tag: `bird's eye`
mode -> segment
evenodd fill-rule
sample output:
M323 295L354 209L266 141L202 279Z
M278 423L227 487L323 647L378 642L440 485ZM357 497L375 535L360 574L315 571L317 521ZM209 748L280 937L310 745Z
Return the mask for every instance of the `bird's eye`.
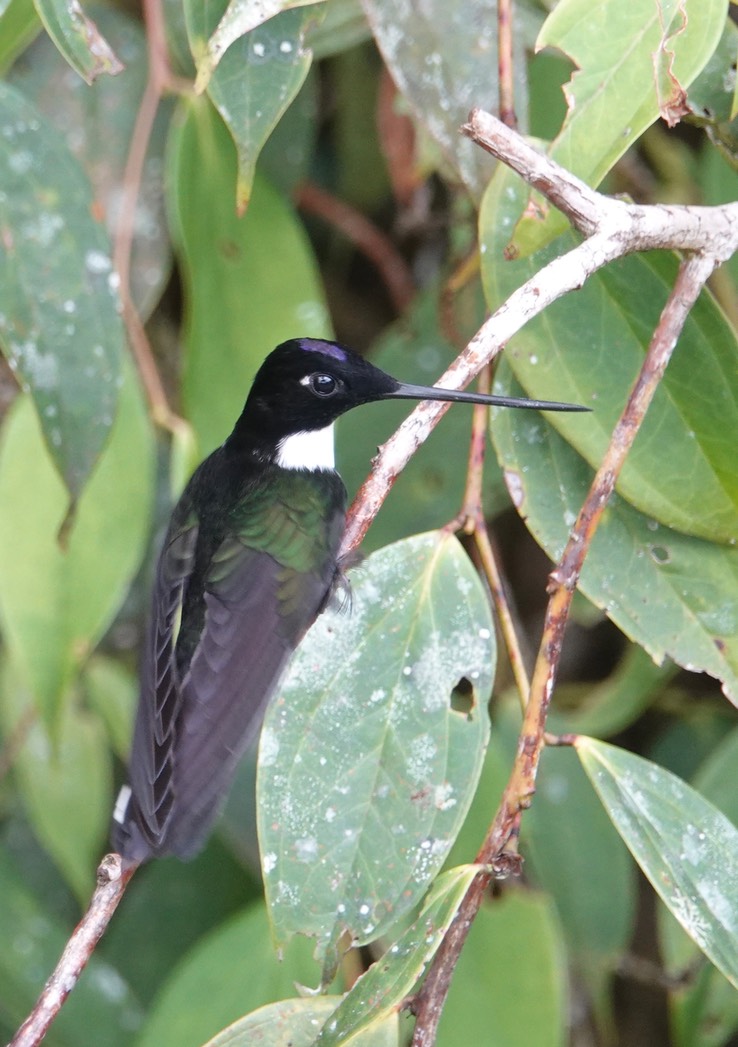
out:
M310 376L309 383L310 390L320 397L328 397L333 395L338 389L338 382L333 376L323 373L317 373Z

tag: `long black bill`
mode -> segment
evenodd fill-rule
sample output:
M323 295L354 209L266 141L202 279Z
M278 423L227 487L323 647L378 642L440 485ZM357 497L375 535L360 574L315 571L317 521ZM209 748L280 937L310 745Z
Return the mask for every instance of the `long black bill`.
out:
M491 395L462 391L420 386L403 383L398 383L397 388L382 398L389 398L457 402L526 409L567 412L589 412L590 408L570 403Z

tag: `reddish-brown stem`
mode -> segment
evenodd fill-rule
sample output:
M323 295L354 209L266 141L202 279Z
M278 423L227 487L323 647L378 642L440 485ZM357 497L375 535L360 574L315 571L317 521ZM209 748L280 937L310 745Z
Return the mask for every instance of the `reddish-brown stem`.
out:
M88 962L100 938L104 932L137 866L133 864L124 864L118 854L105 855L98 868L96 888L87 911L70 938L54 971L48 980L31 1013L13 1037L9 1047L35 1047L42 1042L49 1028Z
M181 423L170 407L144 326L132 299L130 280L131 257L136 209L147 151L158 108L165 89L175 83L167 64L165 29L160 0L145 0L143 7L147 33L148 65L148 78L136 117L123 178L121 203L114 246L113 259L114 268L119 277L123 316L132 350L155 422L170 430L174 429Z
M498 0L497 9L498 35L499 119L507 126L513 129L517 127L514 98L513 31L513 0Z
M311 182L303 182L295 189L294 198L298 207L320 217L337 229L369 259L381 275L396 311L399 315L405 311L415 296L415 284L410 269L390 239L359 211Z
M454 530L464 530L468 535L473 533L482 508L482 491L489 419L489 409L483 405L475 405L472 414L472 429L470 439L466 486L461 511L453 525ZM491 387L491 369L489 365L480 372L478 380L478 392L488 394Z
M557 568L551 574L550 599L513 768L492 826L475 860L490 867L474 879L412 1005L417 1018L412 1047L430 1047L435 1043L437 1026L458 957L494 872L517 858L517 838L521 812L529 806L533 795L540 757L544 744L546 718L558 667L569 609L588 549L628 453L639 430L689 312L715 266L715 258L696 253L684 262L657 326L642 367L578 517Z
M498 623L506 649L518 692L522 709L525 710L528 701L530 685L517 628L502 576L483 515L480 513L473 536L484 574L490 589Z

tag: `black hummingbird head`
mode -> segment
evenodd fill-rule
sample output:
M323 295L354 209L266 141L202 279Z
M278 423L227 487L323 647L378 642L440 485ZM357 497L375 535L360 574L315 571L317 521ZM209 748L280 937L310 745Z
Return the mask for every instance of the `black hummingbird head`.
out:
M250 412L267 413L278 416L289 431L309 430L325 426L353 407L366 403L389 399L429 400L486 404L496 406L579 412L590 409L575 404L524 399L413 385L400 382L350 349L337 343L320 339L300 338L286 341L275 348L264 361L256 376L246 405Z
M573 404L495 396L401 383L350 349L337 343L320 339L298 338L281 343L267 356L257 374L232 438L236 442L247 433L261 443L275 445L293 434L314 432L326 428L342 414L361 404L389 399L432 400L562 411L585 411L589 409Z

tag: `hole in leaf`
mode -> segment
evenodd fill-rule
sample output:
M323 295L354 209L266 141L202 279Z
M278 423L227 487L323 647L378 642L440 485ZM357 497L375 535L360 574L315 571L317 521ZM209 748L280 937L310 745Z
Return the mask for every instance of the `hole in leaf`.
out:
M464 716L467 719L471 719L473 714L475 703L474 687L470 680L466 677L461 677L451 692L450 701L450 707L452 711Z

